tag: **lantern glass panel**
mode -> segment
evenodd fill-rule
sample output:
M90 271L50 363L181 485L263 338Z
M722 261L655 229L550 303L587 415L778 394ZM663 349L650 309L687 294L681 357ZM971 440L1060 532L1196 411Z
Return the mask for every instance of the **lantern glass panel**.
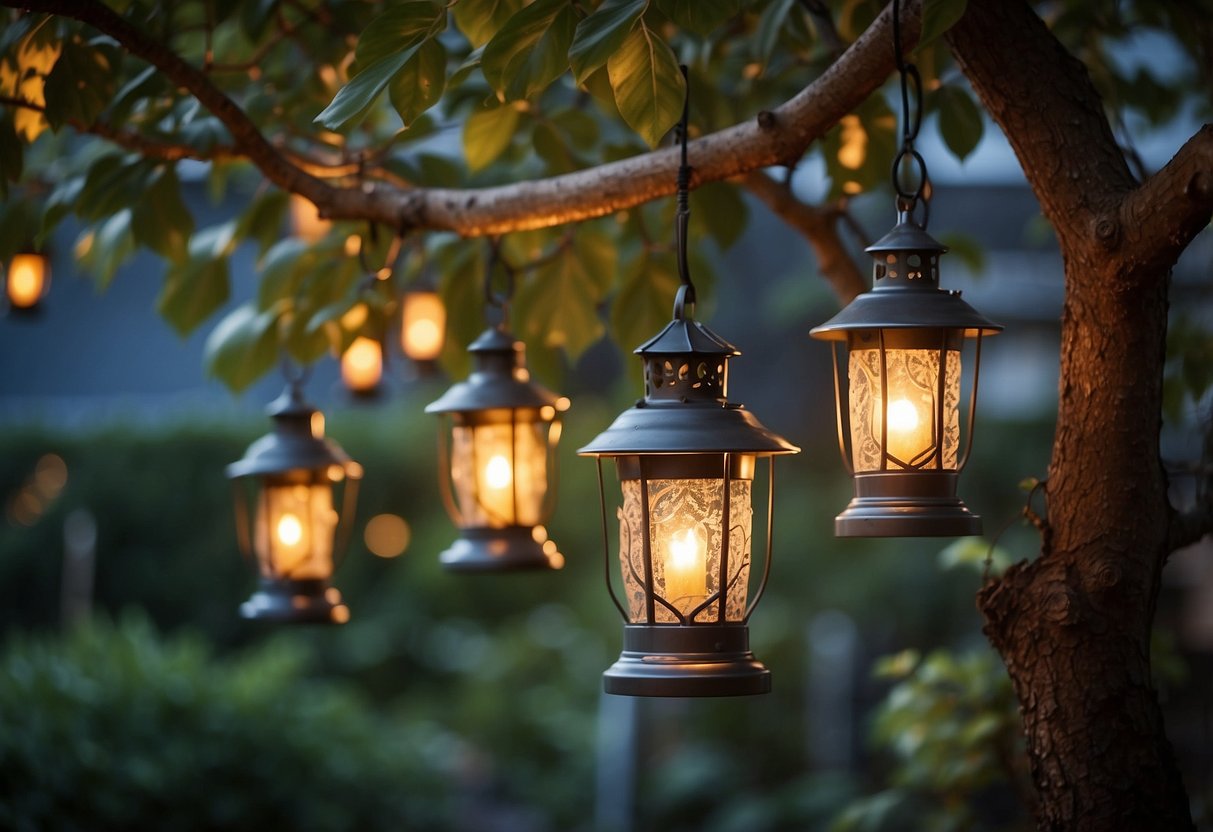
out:
M452 479L463 525L474 527L534 526L542 523L548 486L547 465L547 436L550 423L541 421L453 426L451 462Z
M848 373L852 461L855 472L884 470L881 445L882 423L887 410L888 425L887 440L888 470L940 468L936 449L940 441L938 411L940 349L886 349L888 407L882 402L881 349L852 349L849 354ZM943 395L942 468L956 470L960 442L959 411L961 364L958 350L947 349Z
M257 511L255 539L259 566L262 575L267 578L295 580L328 579L333 573L333 542L338 515L333 506L332 486L326 482L311 483L267 483Z
M648 479L649 530L654 592L686 617L719 589L723 510L723 479ZM623 505L620 511L620 559L630 622L647 624L643 535L644 525L641 480L622 480ZM725 618L732 623L745 620L751 552L752 505L750 480L730 480L728 583ZM654 623L680 623L672 611L657 603ZM696 621L716 620L715 603L696 615Z

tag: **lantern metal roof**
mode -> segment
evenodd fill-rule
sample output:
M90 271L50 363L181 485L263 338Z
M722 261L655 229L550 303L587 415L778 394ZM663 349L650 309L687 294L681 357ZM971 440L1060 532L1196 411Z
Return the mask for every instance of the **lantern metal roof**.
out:
M468 348L473 357L473 371L466 380L455 383L438 399L424 408L427 413L457 413L499 408L520 409L541 409L546 406L555 407L560 397L531 380L525 361L525 345L501 325L485 330Z
M875 277L873 289L858 296L828 321L812 329L810 335L821 340L846 340L848 332L875 329L962 329L966 337L997 334L1004 327L991 321L963 300L959 290L946 290L939 287L938 257L948 249L928 234L906 211L901 211L895 228L865 250L875 258Z
M646 396L617 417L607 429L577 452L584 456L615 456L637 454L741 453L767 456L799 452L798 448L760 423L743 405L727 401L727 361L741 352L707 327L679 313L660 333L634 350L644 360Z
M298 385L290 384L283 393L267 407L266 412L274 421L274 430L252 442L242 459L227 465L226 474L230 478L287 473L294 470L324 470L337 465L346 476L357 477L361 469L334 440L324 438L323 415L304 400Z

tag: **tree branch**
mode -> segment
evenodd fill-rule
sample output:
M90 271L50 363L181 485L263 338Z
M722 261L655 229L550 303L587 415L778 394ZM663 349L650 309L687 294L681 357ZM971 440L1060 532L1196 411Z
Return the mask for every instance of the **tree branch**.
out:
M1131 238L1133 260L1162 263L1167 270L1197 234L1208 224L1213 211L1213 125L1206 124L1186 142L1167 164L1121 202L1115 215L1101 218L1095 225L1095 233L1111 249L1118 248L1119 234L1112 234L1110 239L1104 239L1109 229L1126 229L1125 236Z
M551 226L609 214L674 192L679 156L672 148L553 178L478 189L417 189L334 187L305 172L275 149L238 105L212 83L208 76L101 4L84 0L0 0L0 5L65 16L89 24L163 72L174 84L189 91L227 127L240 151L274 184L309 198L327 219L366 219L405 231L412 229L449 230L468 237ZM786 103L756 119L697 139L689 147L695 169L691 186L738 176L766 166L794 163L815 140L878 88L894 69L889 45L891 18L887 8L866 32L819 78ZM905 48L914 46L920 29L921 3L911 1L904 10L902 31Z
M761 171L751 171L740 178L740 183L787 224L801 234L809 243L813 250L821 273L844 305L868 288L867 282L846 250L837 229L842 213L835 207L824 208L808 205L797 199L788 187L776 181Z

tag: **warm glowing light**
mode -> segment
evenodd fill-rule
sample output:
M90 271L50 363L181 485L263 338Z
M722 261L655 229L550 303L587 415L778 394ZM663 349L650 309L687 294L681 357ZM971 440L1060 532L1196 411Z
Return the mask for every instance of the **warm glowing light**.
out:
M938 435L939 350L931 349L887 349L885 359L888 427L884 440L888 469L918 468L937 469L941 467L937 454L941 452L943 469L956 468L959 442L959 405L960 363L957 351L948 351L944 391L942 436ZM853 463L856 471L882 470L885 457L881 450L882 421L886 416L882 394L880 350L856 350L851 352L849 371Z
M681 532L671 535L666 546L665 575L665 596L685 613L703 601L707 594L707 551L705 538L693 528L687 528Z
M30 253L14 254L7 273L7 295L12 307L26 309L34 307L44 294L49 272L46 258L42 255Z
M466 525L499 528L511 525L533 526L542 522L547 491L547 422L478 425L474 427L456 426L452 433L451 473L460 512Z
M842 117L840 121L841 143L837 158L840 165L845 168L852 170L857 170L863 166L866 156L868 136L858 115L850 114Z
M288 547L297 546L303 537L303 529L298 517L288 513L279 518L276 529L279 542Z
M503 455L495 455L488 462L485 469L485 481L489 488L496 489L504 489L510 487L512 480L512 470L509 462Z
M338 520L332 501L332 487L326 482L314 484L284 484L267 486L263 502L258 511L257 522L256 547L261 570L266 577L299 580L329 578L332 572L332 556L333 536Z
M377 387L382 377L383 363L381 346L377 341L364 337L357 337L343 355L341 363L341 373L344 384L351 391L357 393L370 393Z
M444 339L445 323L445 308L438 294L433 292L411 292L405 295L403 310L403 317L401 341L403 350L406 356L415 361L430 361L436 359L441 353Z
M723 513L723 482L718 479L651 479L647 484L648 505L647 518L654 594L669 604L686 618L720 588L721 542L725 532ZM622 481L623 505L620 510L620 560L631 622L640 624L648 621L644 576L646 572L644 538L646 521L639 480ZM747 480L730 481L728 578L725 583L725 621L742 621L745 613L751 555L751 532L752 524L751 483ZM653 623L679 623L677 616L662 604L655 604ZM714 620L718 609L714 604L696 614L695 622Z
M331 227L331 222L320 217L318 209L311 201L297 194L292 194L290 198L290 222L292 233L307 242L315 242L325 237Z
M411 530L408 523L402 517L392 514L379 514L369 520L364 531L364 541L369 551L380 558L394 558L406 551L411 539Z
M899 399L891 402L888 409L889 431L905 434L916 430L921 422L918 411L912 403L905 399Z

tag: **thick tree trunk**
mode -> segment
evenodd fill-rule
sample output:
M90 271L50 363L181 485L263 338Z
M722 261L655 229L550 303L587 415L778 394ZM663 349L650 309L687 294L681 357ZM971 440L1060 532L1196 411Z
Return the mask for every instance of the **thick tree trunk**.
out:
M1139 188L1132 179L1083 66L1063 49L1023 0L970 3L966 15L948 36L954 52L978 94L1011 142L1059 240L1066 269L1057 429L1047 483L1048 519L1039 559L1018 564L978 596L989 639L1004 659L1020 700L1042 830L1193 830L1186 794L1168 742L1150 675L1149 641L1171 517L1158 447L1169 271L1180 249L1173 245L1176 228L1151 220L1144 208L1176 197L1151 182ZM1185 209L1208 218L1203 202ZM1192 170L1207 170L1207 154Z

